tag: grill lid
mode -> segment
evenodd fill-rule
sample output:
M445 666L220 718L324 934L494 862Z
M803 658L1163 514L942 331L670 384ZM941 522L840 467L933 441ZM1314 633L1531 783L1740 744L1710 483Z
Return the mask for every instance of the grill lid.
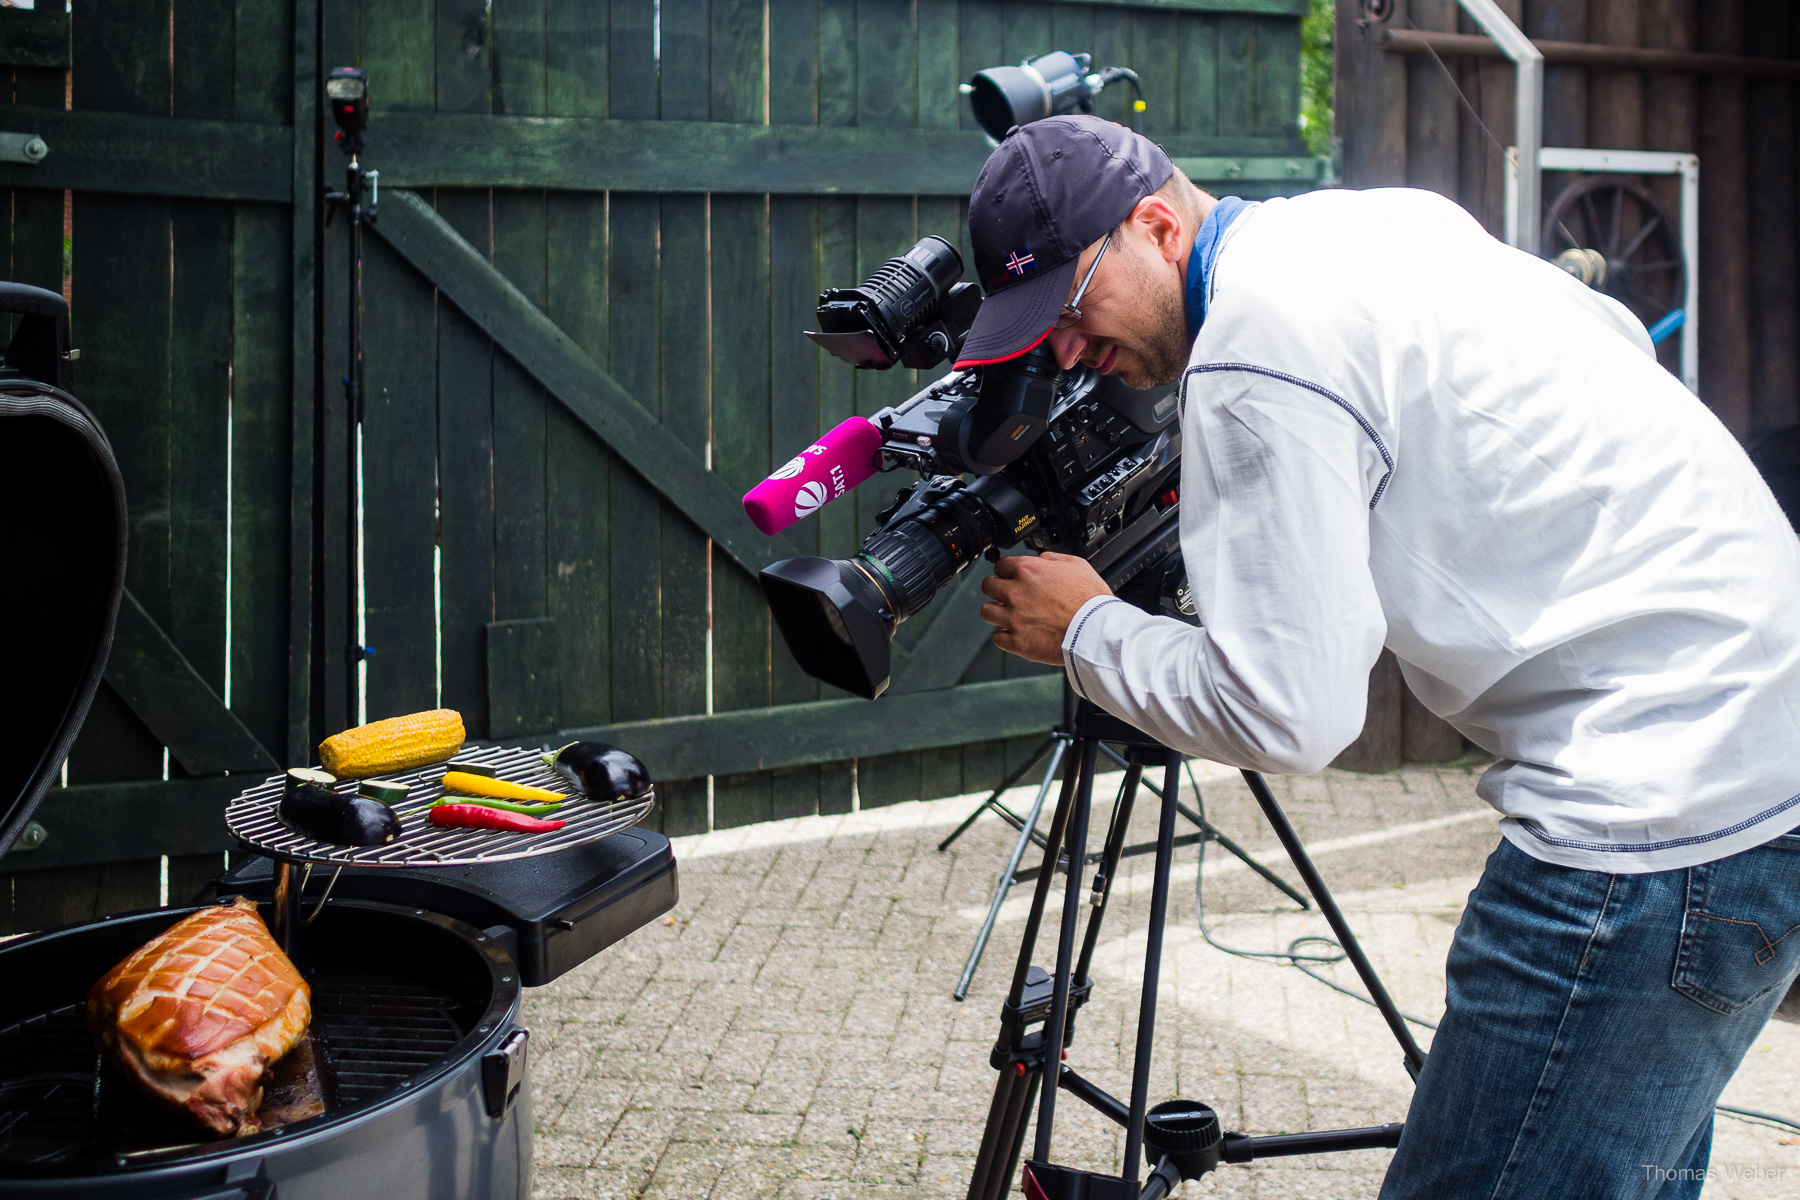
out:
M0 588L0 630L4 631L9 684L0 694L0 806L0 856L13 846L51 785L85 719L106 663L124 584L127 527L124 486L107 438L91 415L63 389L70 385L67 306L60 294L16 283L0 283L0 312L24 315L0 365L0 541L24 586Z

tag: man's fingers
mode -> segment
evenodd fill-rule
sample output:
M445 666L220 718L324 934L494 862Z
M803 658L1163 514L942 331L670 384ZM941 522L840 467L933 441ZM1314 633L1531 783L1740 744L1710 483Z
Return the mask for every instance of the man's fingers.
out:
M1018 577L1019 565L1029 559L1025 556L1006 556L999 559L994 565L994 576L1003 579L1013 579Z
M1010 582L989 576L981 582L980 589L983 594L993 600L1003 602L1007 600Z
M1000 627L1004 630L1010 623L1010 614L1006 606L995 603L988 603L981 606L980 615L984 622Z

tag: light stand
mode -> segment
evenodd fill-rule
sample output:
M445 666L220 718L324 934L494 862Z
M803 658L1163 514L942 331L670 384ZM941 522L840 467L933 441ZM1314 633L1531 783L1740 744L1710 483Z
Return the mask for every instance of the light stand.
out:
M375 652L363 643L361 626L363 609L359 580L362 547L360 445L364 406L364 362L362 348L362 286L363 224L377 219L379 171L363 169L359 160L369 104L366 71L359 68L333 68L326 83L327 102L339 127L334 139L347 158L344 192L326 192L327 223L338 205L346 209L349 219L349 299L347 372L342 380L346 403L346 468L347 490L346 533L346 724L353 726L361 723L359 665ZM369 191L369 203L363 204L365 184Z

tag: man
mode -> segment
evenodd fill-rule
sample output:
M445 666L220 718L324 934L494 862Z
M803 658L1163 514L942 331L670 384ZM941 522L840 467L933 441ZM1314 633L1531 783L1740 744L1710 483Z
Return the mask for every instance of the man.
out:
M1326 192L1252 205L1199 193L1154 145L1117 126L1075 115L1016 128L988 161L971 199L970 224L980 280L990 291L958 365L1005 360L1047 339L1065 370L1081 362L1141 387L1180 380L1184 444L1179 532L1199 627L1117 602L1085 561L1059 555L1000 560L983 611L1002 650L1064 667L1077 693L1184 752L1266 772L1314 772L1352 740L1363 723L1368 673L1384 645L1394 651L1416 696L1497 759L1477 789L1502 815L1502 840L1470 898L1448 960L1447 1001L1383 1197L1685 1197L1699 1194L1719 1093L1800 967L1800 743L1800 543L1735 441L1655 360L1645 329L1620 306L1546 263L1499 244L1450 201L1419 191Z

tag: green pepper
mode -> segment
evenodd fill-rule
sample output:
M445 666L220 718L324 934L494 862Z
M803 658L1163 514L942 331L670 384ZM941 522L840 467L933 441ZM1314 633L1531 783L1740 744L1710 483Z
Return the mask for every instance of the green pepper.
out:
M447 795L436 802L430 807L452 804L470 804L531 816L540 816L557 811L563 806L560 802L550 802L535 804L524 804L489 798L481 798L458 795Z

